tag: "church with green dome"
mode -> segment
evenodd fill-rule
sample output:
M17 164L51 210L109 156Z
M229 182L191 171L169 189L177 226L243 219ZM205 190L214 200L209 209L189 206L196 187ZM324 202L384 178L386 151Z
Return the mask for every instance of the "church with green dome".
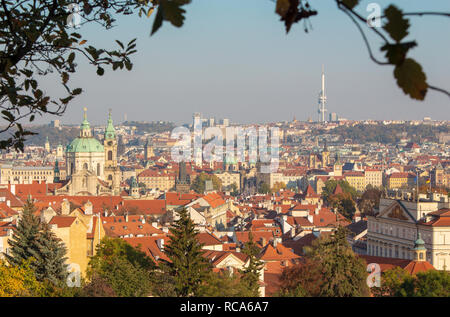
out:
M66 148L66 170L68 181L64 186L57 190L57 194L72 195L118 195L120 190L120 170L117 163L117 141L110 111L104 135L103 144L96 138L92 134L90 124L87 119L87 109L84 108L83 120L80 127L80 134Z

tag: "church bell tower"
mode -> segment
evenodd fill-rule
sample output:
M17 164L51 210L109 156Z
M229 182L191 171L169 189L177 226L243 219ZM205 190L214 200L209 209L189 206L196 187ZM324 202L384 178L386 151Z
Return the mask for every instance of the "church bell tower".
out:
M110 109L104 136L105 163L104 173L105 179L112 188L115 195L118 195L120 190L120 170L118 166L117 157L117 149L118 145L112 120L111 115L111 111Z

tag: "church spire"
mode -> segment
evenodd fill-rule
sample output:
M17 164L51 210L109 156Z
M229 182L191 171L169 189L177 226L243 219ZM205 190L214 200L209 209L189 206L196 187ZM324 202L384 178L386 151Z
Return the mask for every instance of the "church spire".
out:
M92 136L90 127L90 123L87 120L87 109L85 106L83 109L84 112L83 117L83 121L80 128L81 128L80 133L80 137L90 137Z
M113 122L111 116L111 109L109 109L109 112L107 124L105 131L105 139L115 139L115 129L113 125Z
M420 232L418 232L418 237L416 241L415 240L415 245L413 250L415 253L415 260L418 261L426 261L426 253L425 242L422 240Z

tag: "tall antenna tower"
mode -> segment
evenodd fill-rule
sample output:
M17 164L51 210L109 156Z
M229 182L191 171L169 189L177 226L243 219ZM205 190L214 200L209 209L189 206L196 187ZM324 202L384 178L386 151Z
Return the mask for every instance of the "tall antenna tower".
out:
M327 99L325 92L325 82L324 65L322 65L322 76L321 78L322 82L321 91L319 94L318 102L319 102L318 112L319 116L318 122L320 122L324 123L325 121L325 113L327 110L325 107Z

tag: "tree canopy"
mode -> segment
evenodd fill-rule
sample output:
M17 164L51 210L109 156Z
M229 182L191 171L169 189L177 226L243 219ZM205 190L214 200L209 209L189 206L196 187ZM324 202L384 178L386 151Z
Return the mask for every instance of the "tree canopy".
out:
M286 296L343 297L351 296L355 297L362 296L368 296L369 290L366 282L367 274L365 265L363 260L357 257L348 244L346 237L346 229L341 227L330 237L324 238L320 238L314 241L312 248L308 249L303 263L285 269L282 274L280 294Z

